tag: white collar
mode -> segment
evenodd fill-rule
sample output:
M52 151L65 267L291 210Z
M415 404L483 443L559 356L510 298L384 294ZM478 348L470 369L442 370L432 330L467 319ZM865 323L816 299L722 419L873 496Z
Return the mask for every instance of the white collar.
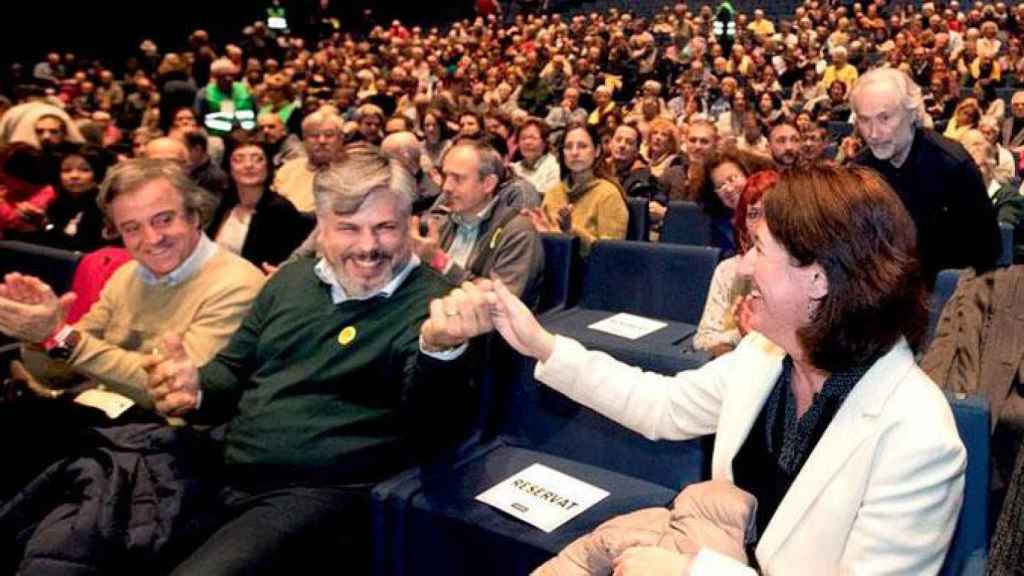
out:
M199 241L190 256L183 261L178 267L166 275L158 277L149 270L140 264L137 269L137 274L143 283L150 286L162 285L171 287L176 286L194 276L205 263L217 253L219 247L207 237L205 233L201 233Z

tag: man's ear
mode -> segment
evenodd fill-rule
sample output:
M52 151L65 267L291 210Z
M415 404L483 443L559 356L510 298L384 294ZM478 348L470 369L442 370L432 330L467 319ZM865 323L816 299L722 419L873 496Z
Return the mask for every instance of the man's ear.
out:
M494 174L489 174L484 178L483 183L485 187L489 194L495 194L496 192L498 181L498 176Z

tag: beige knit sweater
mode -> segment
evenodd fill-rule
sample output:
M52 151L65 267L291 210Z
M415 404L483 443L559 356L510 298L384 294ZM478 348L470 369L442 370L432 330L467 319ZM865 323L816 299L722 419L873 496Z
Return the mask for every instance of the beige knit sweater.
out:
M35 376L50 382L67 376L68 370L104 385L110 390L126 396L142 406L152 408L152 403L144 389L148 374L141 367L142 360L156 349L163 334L173 332L181 335L185 349L197 365L204 365L224 346L238 327L265 281L263 274L249 262L223 249L219 249L192 277L175 286L147 285L139 278L137 261L129 262L117 270L104 287L99 300L74 326L83 334L81 340L66 364L51 360L43 353L27 349L23 351L26 365Z

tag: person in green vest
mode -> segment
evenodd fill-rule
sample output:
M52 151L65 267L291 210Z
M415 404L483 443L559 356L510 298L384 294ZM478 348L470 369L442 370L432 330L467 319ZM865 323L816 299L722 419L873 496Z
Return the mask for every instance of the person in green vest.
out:
M221 136L230 132L237 122L243 129L253 129L255 125L255 108L252 94L243 82L236 81L239 71L235 64L227 58L219 58L210 65L210 82L197 96L197 112L205 127L210 133Z

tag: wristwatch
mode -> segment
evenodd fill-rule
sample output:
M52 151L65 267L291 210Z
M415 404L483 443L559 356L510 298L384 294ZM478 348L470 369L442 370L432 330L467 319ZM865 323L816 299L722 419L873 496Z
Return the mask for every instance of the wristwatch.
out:
M49 338L42 345L49 357L56 360L66 361L71 355L81 340L81 334L70 325L63 325Z

